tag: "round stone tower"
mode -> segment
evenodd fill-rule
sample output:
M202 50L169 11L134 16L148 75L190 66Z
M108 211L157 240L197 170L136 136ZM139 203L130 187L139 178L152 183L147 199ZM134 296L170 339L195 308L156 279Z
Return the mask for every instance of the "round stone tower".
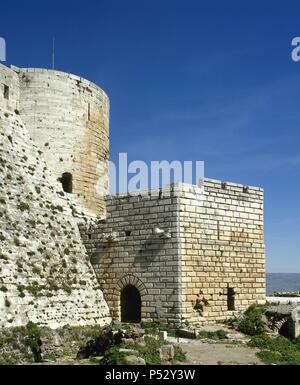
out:
M24 123L32 138L43 154L49 167L61 183L65 192L74 194L78 202L92 213L101 216L105 214L104 196L108 191L108 167L107 163L109 156L109 99L103 90L96 85L87 80L77 76L59 71L42 69L19 69L14 66L14 71L18 73L20 82L20 114Z

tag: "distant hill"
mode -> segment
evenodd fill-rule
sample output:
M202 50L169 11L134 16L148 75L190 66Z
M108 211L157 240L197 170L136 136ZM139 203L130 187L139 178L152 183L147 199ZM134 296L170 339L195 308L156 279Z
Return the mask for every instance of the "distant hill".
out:
M274 291L300 291L300 273L267 273L267 295L271 295Z

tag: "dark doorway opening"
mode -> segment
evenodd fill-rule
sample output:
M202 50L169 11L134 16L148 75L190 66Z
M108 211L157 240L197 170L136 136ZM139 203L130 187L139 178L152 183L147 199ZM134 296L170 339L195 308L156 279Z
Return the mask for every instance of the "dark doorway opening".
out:
M64 192L68 193L72 193L73 189L72 178L72 174L68 173L64 173L60 179L59 177L59 181L61 182Z
M140 294L138 290L135 286L129 284L125 287L123 289L121 293L121 322L128 322L139 323L141 320L141 299Z
M234 311L235 309L235 293L234 288L227 287L227 305L228 311Z

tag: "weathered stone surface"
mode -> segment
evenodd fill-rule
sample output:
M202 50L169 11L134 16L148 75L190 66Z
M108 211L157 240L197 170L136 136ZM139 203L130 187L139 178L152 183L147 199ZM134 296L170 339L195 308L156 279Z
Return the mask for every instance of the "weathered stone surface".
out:
M18 326L27 324L29 320L55 328L68 324L73 325L107 325L111 320L109 312L94 271L90 263L81 239L74 210L83 211L74 197L64 193L61 185L48 167L44 157L31 139L19 112L19 102L20 92L18 75L5 66L0 65L0 85L7 84L10 90L8 101L0 92L0 256L0 326Z
M159 338L162 340L166 340L168 336L168 333L165 331L160 331L159 334Z
M124 288L130 285L136 288L141 298L141 317L135 317L134 321L143 319L171 325L198 324L224 319L244 310L253 303L265 303L265 255L263 235L263 192L260 188L206 179L203 188L186 184L176 184L148 192L107 196L103 201L103 195L107 190L107 167L101 162L108 159L108 98L102 90L88 81L76 76L59 72L35 69L9 69L0 65L0 84L10 86L9 99L0 94L1 124L3 137L1 171L3 175L0 192L4 197L1 201L1 237L4 241L2 263L3 288L0 298L0 312L5 315L4 324L20 325L30 319L40 322L49 322L55 327L65 322L85 323L109 322L108 309L96 282L95 275L86 257L74 218L89 215L87 223L80 223L80 232L109 306L115 318L121 319L120 297ZM57 180L65 171L73 175L74 194L64 194ZM23 211L17 206L17 200L22 200ZM16 284L11 282L11 276L17 276ZM127 309L135 303L126 303Z
M120 348L119 351L120 353L124 353L125 354L138 356L139 352L135 350L131 349Z
M130 326L128 327L130 328L122 330L123 334L125 339L137 339L143 337L145 334L145 330L140 327L137 325L134 325Z
M291 334L293 338L296 338L300 336L300 306L298 306L294 309L293 310L291 316L292 322L290 326L291 328Z
M158 350L160 357L161 361L164 362L172 361L174 357L175 352L174 350L174 346L172 345L162 345Z
M120 365L146 365L146 363L144 359L135 355L128 355L119 360L117 364Z
M136 286L140 294L142 306L141 311L141 318L177 326L186 322L193 324L201 324L231 317L238 312L244 311L253 303L265 303L265 257L263 233L263 189L249 186L246 190L242 185L227 183L225 187L220 181L206 179L204 183L204 192L199 187L185 184L176 184L158 191L154 190L147 193L123 194L107 197L107 221L93 227L93 239L87 239L88 230L83 226L79 227L98 277L106 276L102 286L110 308L115 318L120 319L120 299L122 290L128 285ZM100 241L112 232L118 234L114 242ZM157 232L158 228L169 233L171 238L162 239Z

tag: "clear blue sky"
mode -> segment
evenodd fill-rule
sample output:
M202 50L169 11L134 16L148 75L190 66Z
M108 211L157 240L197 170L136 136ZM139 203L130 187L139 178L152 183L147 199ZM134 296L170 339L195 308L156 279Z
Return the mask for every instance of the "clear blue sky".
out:
M300 155L299 151L300 141L299 119L300 115L300 63L291 61L291 38L300 35L300 3L296 1L238 1L162 0L32 1L1 2L0 36L7 38L8 63L26 67L51 67L52 36L56 36L56 68L83 76L99 84L109 95L111 102L111 153L113 160L118 152L128 152L131 159L152 160L204 160L206 165L205 173L207 177L260 186L265 189L265 226L268 272L300 272Z

